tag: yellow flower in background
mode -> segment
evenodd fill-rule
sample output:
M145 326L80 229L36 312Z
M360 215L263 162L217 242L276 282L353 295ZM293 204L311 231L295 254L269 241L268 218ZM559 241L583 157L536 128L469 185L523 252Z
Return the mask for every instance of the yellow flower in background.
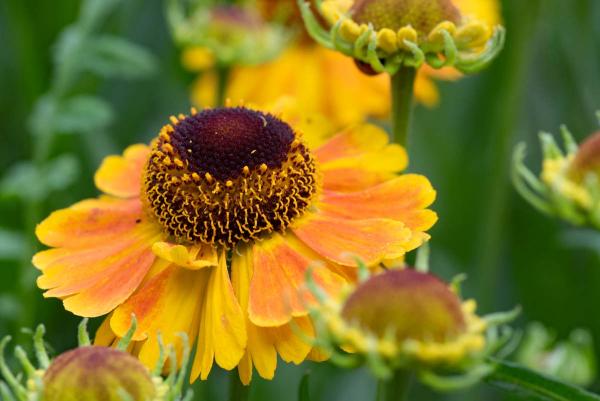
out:
M312 349L292 331L292 323L310 337L315 333L307 309L314 299L304 288L305 272L314 261L321 261L314 271L315 280L330 294L336 294L345 282L356 280L356 256L371 266L399 257L428 240L427 230L436 222L436 214L427 209L436 196L427 178L415 174L397 175L407 165L407 155L401 146L388 144L386 133L372 125L358 125L324 141L318 117L306 116L300 120L285 101L272 110L278 115L242 107L211 109L171 118L151 145L133 145L120 156L107 156L94 178L103 195L53 213L37 227L36 233L41 242L53 248L36 254L32 263L43 272L37 281L45 296L61 298L66 309L80 316L108 316L97 333L96 343L110 346L127 333L133 313L139 322L129 349L148 366L153 366L160 355L157 333L182 352L176 333L184 331L197 346L190 379L206 378L215 362L224 369L238 368L242 382L249 383L254 366L263 378L273 378L278 354L284 361L301 363Z
M345 126L362 121L368 117L386 119L390 112L390 79L384 75L370 76L361 72L350 58L312 43L310 39L303 36L272 61L256 66L234 67L225 96L234 99L243 99L251 103L261 104L270 103L283 94L296 98L307 113L319 113L324 114L339 126ZM199 48L189 48L183 52L184 66L192 71L203 72L192 86L192 102L201 107L213 106L217 80L216 75L200 63L206 58ZM463 75L451 67L438 70L425 65L418 70L414 90L417 101L431 108L439 103L439 93L434 80L455 80ZM470 15L494 25L500 22L499 5L497 0L455 0L455 4L463 14ZM272 1L264 0L258 2L259 10L265 12L267 17L275 17L269 11L278 15L288 15L296 18L286 19L286 23L301 29L296 1L290 0L278 3L278 13L274 12L275 7Z

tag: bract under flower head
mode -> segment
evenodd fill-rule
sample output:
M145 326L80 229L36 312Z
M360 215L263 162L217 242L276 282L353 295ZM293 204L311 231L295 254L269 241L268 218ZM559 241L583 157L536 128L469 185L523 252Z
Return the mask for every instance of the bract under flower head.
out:
M149 372L137 359L125 352L110 348L89 346L75 349L60 355L50 364L43 377L44 384L43 401L122 401L120 391L124 391L135 400L153 400L156 394L156 389Z
M298 0L308 31L315 40L324 46L341 52L371 66L374 72L386 72L393 75L403 66L418 68L425 63L435 68L454 67L464 73L477 72L494 59L503 47L504 39L504 30L501 26L491 27L485 22L462 16L459 10L451 0L325 0L317 2L319 11L330 26L329 31L324 30L311 11L309 4Z

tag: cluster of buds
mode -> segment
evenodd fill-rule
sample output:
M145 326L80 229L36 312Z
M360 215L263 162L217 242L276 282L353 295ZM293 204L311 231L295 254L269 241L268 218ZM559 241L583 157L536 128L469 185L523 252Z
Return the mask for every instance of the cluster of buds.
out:
M8 366L4 356L4 351L11 337L6 337L0 342L0 371L4 381L0 381L0 399L8 401L191 401L193 396L191 390L182 396L182 389L189 357L189 346L186 338L182 339L185 346L182 362L183 368L177 373L177 356L172 348L167 353L161 343L160 357L154 370L150 372L140 361L125 351L129 345L136 326L134 318L132 327L115 348L92 346L87 332L85 319L79 326L79 347L53 358L49 357L43 337L45 332L44 326L39 325L33 337L37 366L32 363L21 346L15 346L15 356L24 371L15 375ZM167 357L169 364L167 377L161 377Z
M505 38L505 30L502 26L490 27L485 23L462 16L451 0L315 0L316 6L323 20L327 22L329 28L324 28L312 11L309 3L298 0L308 33L320 44L354 58L358 64L371 69L375 73L386 72L393 76L403 66L418 68L424 64L428 64L434 68L453 67L464 73L474 73L487 66L499 53L503 47Z
M551 134L545 133L540 134L543 159L541 172L539 178L524 165L526 147L523 143L516 147L513 158L513 181L517 190L530 204L543 213L563 219L575 225L590 225L600 229L600 132L591 135L582 143L578 145L569 130L563 126L561 132L564 144L564 150L559 146Z
M214 66L225 67L235 65L255 65L263 63L277 56L282 50L291 38L290 33L281 25L264 21L261 15L253 8L232 4L211 5L201 0L193 2L188 11L179 0L170 0L168 4L168 19L175 41L186 50L184 57L184 64L195 69L207 69ZM198 66L203 68L194 68Z
M508 342L512 334L510 328L502 325L515 317L517 311L480 317L475 314L476 304L473 300L461 301L459 293L458 280L450 285L431 274L409 268L389 270L372 276L365 267L361 265L361 278L356 286L349 286L336 298L328 297L309 277L308 286L320 303L311 310L317 333L315 345L330 355L333 362L349 368L365 363L377 378L388 379L397 371L415 371L423 383L440 390L453 390L475 384L493 370L486 362L486 358L496 352Z

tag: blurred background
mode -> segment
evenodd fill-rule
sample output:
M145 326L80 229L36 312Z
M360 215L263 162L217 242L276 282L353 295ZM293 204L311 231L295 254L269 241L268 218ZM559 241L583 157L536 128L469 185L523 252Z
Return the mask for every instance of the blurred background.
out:
M508 33L506 49L486 72L452 83L439 83L442 103L434 109L417 106L411 141L411 171L427 174L439 193L434 208L441 217L432 232L432 270L448 279L463 271L469 276L464 287L465 296L478 298L481 313L510 309L520 304L524 311L515 326L524 327L527 322L539 321L554 331L558 339L566 339L574 328L588 329L596 343L600 345L600 233L575 228L539 214L517 195L510 182L510 157L516 142L528 142L528 166L539 172L540 152L536 134L541 130L558 134L560 124L566 124L578 140L600 129L595 113L600 107L600 0L505 0L501 6ZM109 57L89 68L93 71L74 82L52 73L55 59L62 51L52 47L65 27L76 20L81 5L79 0L4 0L0 1L0 295L0 337L41 322L47 326L49 343L59 352L75 346L77 318L64 311L58 300L44 300L35 285L36 273L29 260L39 245L32 236L35 224L53 210L97 194L91 177L104 155L118 153L130 143L150 141L171 114L188 109L190 87L195 76L181 68L181 56L170 35L162 1L125 0L101 27L107 35L106 53ZM334 401L368 400L373 398L375 383L364 370L344 371L330 366L306 363L299 367L280 364L274 381L254 380L250 398L257 401L280 400L285 393L291 400L302 375L310 369L312 399ZM504 400L509 398L485 385L450 395L438 395L416 385L412 400ZM194 384L198 400L226 400L227 390L226 374L217 370L207 383ZM59 121L45 119L53 106L65 108ZM68 94L70 100L57 106L51 99L58 92ZM596 381L591 390L600 391L600 382ZM75 34L65 40L79 40Z

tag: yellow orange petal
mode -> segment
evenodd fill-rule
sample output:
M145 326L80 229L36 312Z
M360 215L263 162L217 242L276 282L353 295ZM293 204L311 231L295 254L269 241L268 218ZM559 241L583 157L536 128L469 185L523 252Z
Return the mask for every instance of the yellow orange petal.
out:
M408 157L404 148L395 144L388 144L387 134L379 128L369 124L364 124L345 131L332 138L315 151L315 156L319 163L324 176L324 188L329 190L344 191L354 191L372 186L391 178L398 172L407 167Z
M122 305L115 310L110 321L111 329L121 338L130 327L132 313L136 316L138 326L133 338L136 341L146 340L142 346L139 353L140 360L148 367L153 367L158 359L160 350L157 335L160 333L166 345L174 345L180 362L183 343L177 333L187 333L190 343L194 343L196 338L201 307L205 294L205 290L208 278L208 274L203 271L193 271L159 260L151 275L139 289Z
M336 292L340 287L344 280L330 269L325 266L314 265L318 260L318 256L290 234L284 237L276 234L269 239L255 244L253 248L253 263L254 269L249 292L249 305L248 309L250 320L256 325L269 327L284 325L292 318L307 315L307 304L314 301L312 294L304 288L307 270L312 264L315 281L328 292Z
M433 211L424 209L432 204L436 196L435 191L426 177L413 174L407 174L395 178L378 185L359 192L346 193L325 191L322 197L321 208L331 214L350 219L387 218L400 221L413 230L423 231L431 228L438 218Z
M143 168L150 154L150 150L148 146L143 144L137 144L128 147L124 152L122 156L117 155L113 155L106 157L97 171L94 177L97 188L107 194L123 198L129 198L138 196L140 192Z
M246 347L247 337L244 314L235 296L229 277L227 266L226 256L223 252L219 257L219 265L210 270L205 298L202 309L197 349L192 368L191 381L195 380L199 375L202 380L206 379L212 367L214 359L221 368L229 370L237 366L243 355Z
M298 364L304 360L310 350L310 346L297 336L291 325L295 325L297 329L304 331L307 336L314 335L312 325L307 317L300 317L283 326L277 327L258 327L247 318L248 342L246 352L238 368L240 377L243 383L247 384L251 381L253 367L255 367L260 376L266 379L273 379L277 364L277 353L279 353L284 361ZM233 287L243 309L247 310L249 301L250 285L253 274L253 253L251 247L244 247L238 252L234 253L231 270Z
M137 199L133 200L120 200L113 198L87 199L77 203L68 208L56 211L43 221L36 228L36 235L40 241L46 245L56 247L82 247L87 246L94 247L98 244L132 230L137 226L148 221L142 210L141 202Z
M161 258L177 265L183 267L193 270L201 269L206 267L217 266L218 261L216 248L207 244L202 244L186 246L167 242L155 242L152 249L154 253Z
M253 258L252 247L248 246L242 246L234 251L231 267L232 286L242 308L245 312L248 339L246 351L238 367L239 375L242 382L247 385L251 382L254 365L262 378L273 379L277 363L277 354L271 338L265 332L250 322L247 311L248 307L250 282L253 274Z
M128 232L123 232L116 236L104 239L93 246L71 248L67 247L43 251L34 256L33 264L44 273L38 278L38 286L49 291L44 292L45 297L61 297L66 309L80 316L93 317L108 313L128 298L139 285L155 259L150 247L160 234L155 226L150 224L139 224Z
M354 257L358 257L368 265L373 265L379 263L384 259L402 256L406 251L412 236L411 230L403 223L395 220L379 218L356 220L345 219L323 212L307 215L298 222L293 231L300 239L318 254L330 261L343 265L351 266L356 264Z

